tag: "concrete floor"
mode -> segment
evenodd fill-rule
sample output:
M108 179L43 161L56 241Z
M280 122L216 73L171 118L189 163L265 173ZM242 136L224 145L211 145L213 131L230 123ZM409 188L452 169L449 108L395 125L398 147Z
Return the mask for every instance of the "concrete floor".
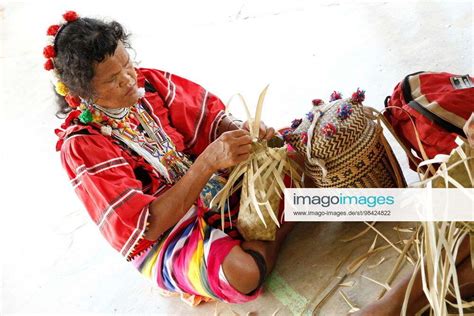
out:
M305 314L314 309L314 303L329 284L357 256L366 252L375 237L372 231L353 242L345 243L340 240L365 228L363 223L299 223L283 248L275 271L267 283L265 294L256 301L241 306L211 303L193 309L173 298L163 298L104 241L74 194L59 163L53 129L61 123L55 118L53 96L47 73L42 69L46 27L56 22L65 9L74 9L84 16L113 18L123 23L131 32L137 60L143 66L164 69L191 79L203 85L226 101L233 93L242 92L253 105L261 89L270 82L263 117L269 126L282 127L309 110L312 98L328 98L334 88L348 95L359 86L367 90L366 104L381 109L384 98L407 73L422 70L447 71L460 74L473 73L473 1L448 1L440 2L418 1L356 3L347 1L316 2L307 0L285 1L156 1L152 2L62 1L53 5L51 1L38 0L28 2L0 1L0 89L1 123L4 143L0 152L3 200L1 225L2 257L0 314L155 314L226 315L254 313L267 316L278 310L278 315ZM339 288L359 307L375 299L382 288L360 275L384 282L395 260L395 251L389 249L371 257L356 273L345 280L355 280L353 287ZM317 312L323 315L344 315L350 309L337 290ZM395 223L378 223L377 227L396 241ZM377 268L368 268L382 257L388 259ZM395 145L398 156L406 172L406 160ZM415 181L414 174L407 172L408 181ZM235 103L231 112L242 114ZM379 238L377 246L385 244Z

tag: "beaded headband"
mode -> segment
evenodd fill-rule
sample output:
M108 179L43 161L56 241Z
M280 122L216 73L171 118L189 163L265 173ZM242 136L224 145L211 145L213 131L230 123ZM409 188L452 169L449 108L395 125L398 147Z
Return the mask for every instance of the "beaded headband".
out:
M56 56L57 52L56 43L56 39L58 35L64 27L66 25L71 22L75 21L80 17L77 13L73 11L68 11L62 15L63 19L60 23L49 26L46 32L49 40L49 44L43 49L43 56L47 59L44 65L44 69L48 71L53 71L56 82L55 83L55 89L58 94L64 97L69 106L73 108L76 108L80 106L81 102L80 98L69 93L69 90L65 84L59 80L59 75L55 69L54 60Z

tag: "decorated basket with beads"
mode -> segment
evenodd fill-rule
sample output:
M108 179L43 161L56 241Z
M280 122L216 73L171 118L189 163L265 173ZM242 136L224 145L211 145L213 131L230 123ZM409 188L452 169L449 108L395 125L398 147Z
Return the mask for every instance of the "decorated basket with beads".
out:
M343 99L340 93L334 92L328 105L319 99L313 101L313 109L302 119L294 120L290 129L285 132L284 137L289 144L305 156L305 172L314 180L316 187L361 188L394 187L402 187L406 186L400 167L391 149L383 135L381 126L367 117L364 113L362 102L365 96L364 91L358 89L351 98Z

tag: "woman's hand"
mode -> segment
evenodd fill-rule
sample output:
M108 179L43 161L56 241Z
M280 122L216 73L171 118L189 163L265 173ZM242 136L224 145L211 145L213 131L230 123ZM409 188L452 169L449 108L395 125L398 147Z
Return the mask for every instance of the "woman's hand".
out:
M259 132L259 139L264 140L270 140L274 135L275 137L275 129L270 127L270 128L267 127L264 122L261 121L260 123ZM242 125L242 129L248 131L250 131L249 125L249 121L247 121Z
M231 167L249 158L251 149L252 140L248 131L242 130L233 130L221 134L215 141L210 144L198 158L204 159L211 169L214 171Z
M468 141L471 147L474 148L474 113L472 113L470 117L466 122L466 123L463 128L464 131L466 135Z
M246 160L249 156L252 146L252 140L248 132L243 130L226 131L207 147L196 159L184 176L169 189L152 202L150 210L151 214L150 216L148 230L144 237L150 240L156 240L167 230L178 222L195 202L203 188L209 180L213 173L218 170L228 168Z

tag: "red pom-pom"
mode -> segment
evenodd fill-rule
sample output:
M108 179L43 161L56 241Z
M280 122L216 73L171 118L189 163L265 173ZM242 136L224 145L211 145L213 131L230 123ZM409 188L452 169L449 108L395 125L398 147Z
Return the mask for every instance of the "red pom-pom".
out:
M334 136L335 133L336 135L337 130L336 126L332 123L326 123L321 129L322 134L327 138L330 138Z
M361 90L360 88L357 88L357 91L352 94L351 101L354 103L362 103L365 99L365 90Z
M63 17L67 22L71 22L77 20L79 17L76 12L72 11L67 11L64 15L63 13Z
M51 59L49 59L45 62L44 67L44 69L48 71L52 70L53 68L54 70L54 65Z
M330 96L330 102L332 102L336 100L338 100L342 98L342 94L341 93L337 91L333 91L333 92Z
M52 25L48 28L47 33L47 35L51 36L55 36L59 30L60 26L58 25Z
M43 51L43 54L45 58L52 58L56 57L56 53L54 47L55 46L49 45L45 47Z
M65 98L66 102L68 103L71 108L76 108L80 106L81 102L80 98L73 96L69 94L67 94Z
M312 99L312 103L314 106L318 106L324 103L323 100L319 99L314 99L313 101Z

